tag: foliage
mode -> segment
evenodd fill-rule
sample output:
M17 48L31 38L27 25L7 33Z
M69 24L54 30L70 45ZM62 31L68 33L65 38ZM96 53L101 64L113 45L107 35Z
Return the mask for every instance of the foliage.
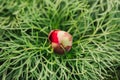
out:
M0 78L3 80L81 80L105 80L110 79L119 80L119 75L118 77L120 65L120 7L120 0L0 0ZM71 51L62 56L54 54L52 49L48 40L48 33L53 29L60 29L68 32L73 35L73 46Z

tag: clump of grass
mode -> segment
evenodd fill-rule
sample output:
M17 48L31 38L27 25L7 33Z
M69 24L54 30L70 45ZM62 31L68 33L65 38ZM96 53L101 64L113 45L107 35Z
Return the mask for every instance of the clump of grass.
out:
M38 0L10 0L12 1L1 0L0 3L0 78L3 80L50 80L81 80L85 80L92 79L90 80L113 79L111 78L118 80L119 78L117 69L118 70L120 66L120 30L120 1L116 0L112 1L113 0ZM53 51L48 40L48 33L53 29L59 29L67 31L73 35L73 46L71 51L66 54L62 56L56 55Z

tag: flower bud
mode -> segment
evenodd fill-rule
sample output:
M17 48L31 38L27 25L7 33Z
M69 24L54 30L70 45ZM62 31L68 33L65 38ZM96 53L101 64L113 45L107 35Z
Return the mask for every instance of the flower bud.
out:
M59 30L52 30L49 34L48 38L51 43L53 49L55 53L62 54L64 54L66 52L70 51L70 50L72 46L72 36L67 32Z

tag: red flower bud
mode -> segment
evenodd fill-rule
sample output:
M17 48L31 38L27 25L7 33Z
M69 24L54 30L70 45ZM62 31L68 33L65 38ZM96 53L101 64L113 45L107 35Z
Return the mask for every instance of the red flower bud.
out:
M67 32L59 30L52 30L49 34L48 38L51 43L53 49L55 53L62 54L64 54L66 52L70 51L70 50L72 46L72 36Z

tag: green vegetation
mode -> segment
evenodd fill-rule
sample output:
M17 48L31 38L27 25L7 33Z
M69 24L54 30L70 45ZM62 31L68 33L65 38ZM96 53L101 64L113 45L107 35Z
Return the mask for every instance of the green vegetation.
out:
M5 80L119 80L120 72L120 0L0 0L0 79ZM73 35L73 46L70 52L69 52L64 55L55 55L48 40L48 36L49 32L54 29L60 29L68 32Z

